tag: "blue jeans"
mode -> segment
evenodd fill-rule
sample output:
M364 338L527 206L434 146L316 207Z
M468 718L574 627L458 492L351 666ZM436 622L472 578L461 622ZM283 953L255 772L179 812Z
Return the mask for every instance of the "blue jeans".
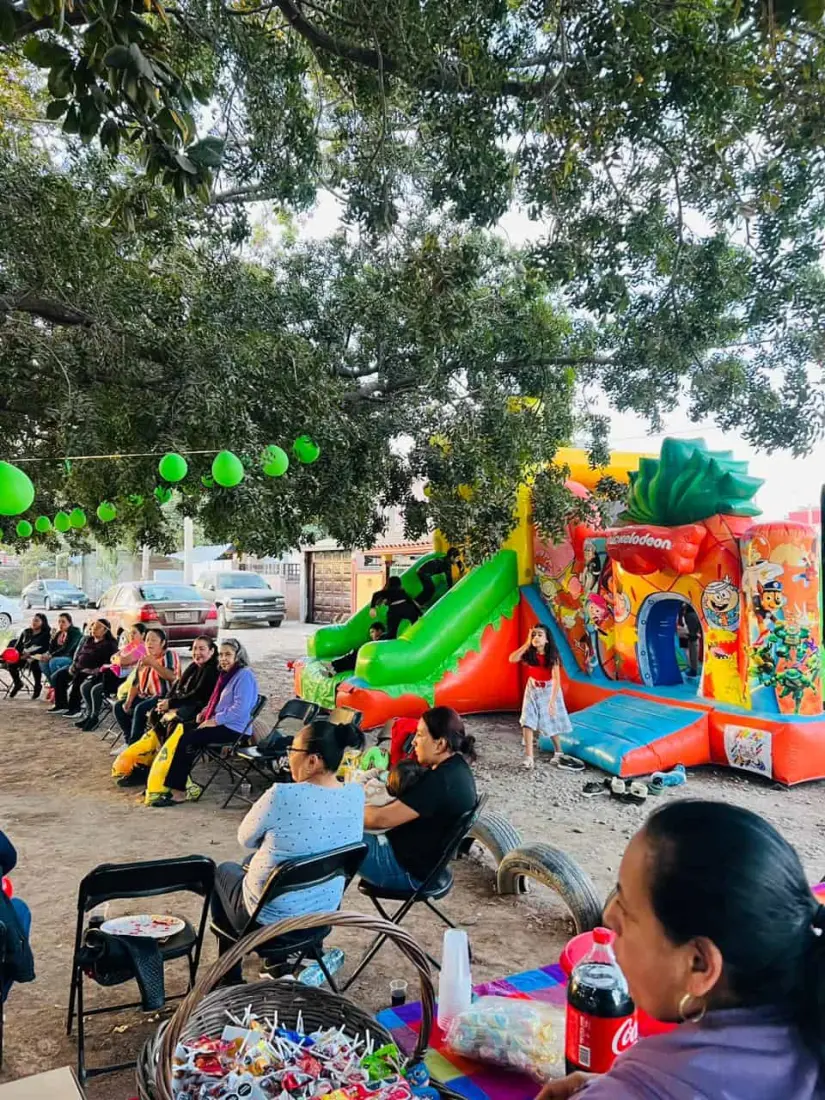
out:
M126 711L122 702L116 702L113 709L115 717L123 732L126 744L133 744L143 736L151 710L155 707L158 701L158 697L151 697L146 699L136 698L129 712Z
M27 940L30 938L31 918L31 914L28 906L20 899L15 897L10 899L10 904L14 909L22 930ZM0 985L0 1006L6 1001L13 984L13 980L9 980Z
M72 662L72 658L68 657L57 657L51 659L42 666L44 675L51 686L53 675L62 668L68 667Z
M420 885L419 880L412 877L398 861L388 838L384 835L365 833L363 838L368 850L366 856L359 869L359 877L372 884L394 890L414 890Z

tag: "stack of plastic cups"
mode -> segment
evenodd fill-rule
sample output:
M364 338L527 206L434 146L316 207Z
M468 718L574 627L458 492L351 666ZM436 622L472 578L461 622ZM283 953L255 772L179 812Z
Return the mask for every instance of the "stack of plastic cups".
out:
M465 931L458 929L448 929L444 935L442 957L442 968L440 972L438 990L438 1015L437 1020L439 1028L445 1031L453 1018L469 1009L472 996L468 937Z

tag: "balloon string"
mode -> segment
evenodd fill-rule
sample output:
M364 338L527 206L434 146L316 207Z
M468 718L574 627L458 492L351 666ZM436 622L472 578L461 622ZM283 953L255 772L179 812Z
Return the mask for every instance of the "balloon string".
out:
M136 452L134 453L123 453L88 455L72 455L53 458L20 458L16 457L2 460L13 464L26 463L41 463L90 460L119 459L127 459L141 457L163 457L159 452ZM186 450L174 452L183 455L217 455L219 450Z

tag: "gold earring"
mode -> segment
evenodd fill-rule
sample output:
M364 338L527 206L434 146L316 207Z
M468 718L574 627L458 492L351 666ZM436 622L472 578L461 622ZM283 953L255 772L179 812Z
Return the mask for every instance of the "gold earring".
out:
M698 1010L691 1015L687 1014L686 1010L692 998L690 994L686 993L680 1000L678 1008L678 1014L681 1022L697 1024L704 1018L706 1011L706 1005L701 1003Z

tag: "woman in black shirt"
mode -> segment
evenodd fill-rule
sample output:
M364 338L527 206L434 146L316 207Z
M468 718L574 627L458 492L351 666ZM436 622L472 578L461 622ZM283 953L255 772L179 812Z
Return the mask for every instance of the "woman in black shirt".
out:
M14 684L9 693L9 698L13 698L19 693L23 686L21 675L21 670L29 665L34 663L40 655L47 653L51 639L51 633L47 617L43 614L36 613L31 620L31 626L23 631L13 644L12 648L16 649L20 655L20 662L6 666ZM36 686L32 693L32 698L37 698L40 694L40 682L38 676Z
M368 831L364 838L369 850L358 874L366 881L389 889L412 890L425 880L441 859L462 817L471 812L477 803L475 782L467 761L475 759L474 738L466 734L462 719L451 707L434 707L421 717L415 736L414 749L418 763L427 769L420 779L387 805L381 807L365 806L365 830L388 830L380 836Z
M393 639L397 637L401 623L405 620L410 624L415 623L421 616L421 610L403 588L400 578L392 575L384 588L374 593L370 605L370 615L375 618L377 606L385 603L387 607L387 624L386 639Z

